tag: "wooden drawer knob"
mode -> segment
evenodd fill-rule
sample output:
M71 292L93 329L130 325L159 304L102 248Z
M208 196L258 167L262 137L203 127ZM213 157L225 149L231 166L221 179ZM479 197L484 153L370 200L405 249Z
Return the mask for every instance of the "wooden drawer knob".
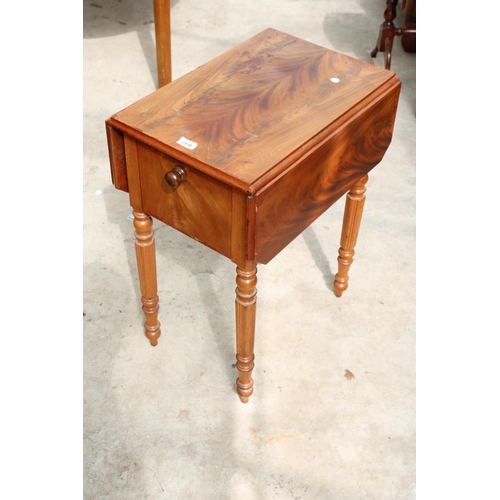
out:
M166 174L164 179L168 186L174 189L178 187L182 182L186 180L187 177L186 172L181 166L177 165L171 171Z

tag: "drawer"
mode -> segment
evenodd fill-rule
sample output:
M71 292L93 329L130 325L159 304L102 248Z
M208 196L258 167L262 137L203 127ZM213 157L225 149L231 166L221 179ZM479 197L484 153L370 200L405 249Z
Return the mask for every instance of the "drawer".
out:
M231 256L231 213L232 191L231 187L190 166L186 165L179 161L141 142L137 142L137 161L139 169L140 195L143 212L157 219L226 256ZM166 174L172 171L176 166L181 168L186 174L186 179L175 188L169 186L165 180Z

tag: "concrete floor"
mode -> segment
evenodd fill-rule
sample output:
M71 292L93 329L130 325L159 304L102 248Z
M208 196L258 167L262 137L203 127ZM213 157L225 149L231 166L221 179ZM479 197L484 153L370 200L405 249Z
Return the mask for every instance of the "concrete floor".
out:
M331 292L343 211L343 200L333 206L267 266L260 266L256 339L255 392L246 406L235 393L234 287L235 267L228 259L155 221L162 338L156 348L151 347L144 334L128 195L113 188L110 178L104 119L156 89L156 70L152 0L84 0L84 499L260 499L402 500L415 498L415 54L406 54L396 40L392 68L403 82L393 141L386 155L370 176L366 204L348 290L340 300ZM386 3L369 0L283 0L242 2L234 0L172 0L171 14L174 79L184 74L269 26L382 67L384 57L370 58ZM401 10L395 24L403 25Z

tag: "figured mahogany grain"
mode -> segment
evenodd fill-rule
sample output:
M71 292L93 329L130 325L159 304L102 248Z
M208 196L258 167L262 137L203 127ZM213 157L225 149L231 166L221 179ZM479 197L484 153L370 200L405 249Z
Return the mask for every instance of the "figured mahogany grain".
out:
M335 202L346 193L355 181L367 173L380 162L391 141L400 86L398 83L388 89L375 100L339 128L314 150L308 152L277 179L267 185L255 195L255 242L252 248L250 238L248 252L249 257L265 265Z
M181 160L189 159L192 165L209 174L244 190L251 194L261 187L258 182L263 175L268 180L278 175L291 164L287 160L293 153L314 147L323 131L339 121L344 115L361 108L366 100L390 80L398 80L393 73L272 29L267 29L211 61L133 104L110 119L110 124ZM182 136L197 143L195 150L189 150L176 143ZM337 83L331 82L332 77L338 79Z

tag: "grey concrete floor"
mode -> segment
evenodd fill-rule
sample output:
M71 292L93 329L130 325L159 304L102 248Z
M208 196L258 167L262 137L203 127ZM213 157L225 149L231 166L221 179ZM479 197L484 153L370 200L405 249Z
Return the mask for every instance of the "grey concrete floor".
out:
M392 144L382 162L372 171L349 289L340 300L331 292L343 212L343 200L334 205L268 265L259 267L256 340L255 391L248 404L242 404L235 392L234 287L235 267L229 260L156 221L155 226L162 335L158 347L151 347L144 334L128 195L113 188L110 178L104 120L157 88L152 0L84 0L84 466L84 499L341 499L415 499L415 120L415 54L405 53L396 39L392 67L403 83ZM179 77L269 26L382 67L384 57L371 58L385 4L382 0L276 0L270 1L173 0L171 7L173 78ZM403 24L400 10L395 24Z

